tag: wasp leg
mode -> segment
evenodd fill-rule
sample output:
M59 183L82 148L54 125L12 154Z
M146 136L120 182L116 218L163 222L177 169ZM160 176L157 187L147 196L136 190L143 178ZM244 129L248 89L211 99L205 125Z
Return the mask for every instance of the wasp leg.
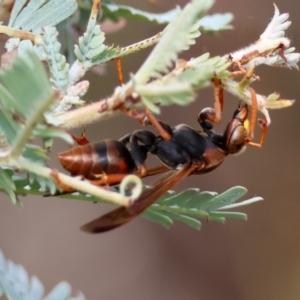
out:
M131 134L126 135L118 140L125 145L130 144L131 148L132 156L137 166L141 168L142 165L144 169L144 163L147 157L148 152L154 143L156 139L155 135L151 132L146 130L138 130ZM170 170L167 166L161 165L150 169L146 169L145 173L142 177L150 176L165 172ZM170 126L163 122L159 121L164 128L172 134L172 130ZM141 143L142 145L138 144Z
M254 131L256 123L257 113L257 100L256 93L253 89L249 87L248 89L250 92L252 101L251 108L250 129L249 127L248 141L251 142L252 139L253 141L254 135Z
M143 121L142 121L145 117L145 113L143 112L139 112L138 110L134 109L128 109L123 106L125 105L122 105L119 109L126 115L134 119L137 119L142 125L143 123Z
M121 105L119 109L125 114L130 117L139 120L139 123L145 117L145 113L134 110L127 109L124 105ZM122 62L121 58L115 58L116 65L119 84L122 85L124 84L124 80L123 71Z
M132 135L132 133L128 133L130 134L127 134L121 138L120 137L119 142L123 143L125 146L130 142L130 139Z
M254 136L254 132L256 123L257 113L257 100L256 93L253 88L249 87L248 88L249 92L250 91L252 101L251 106L252 106L251 111L250 125L249 132L248 136L247 141L250 142L253 140ZM254 65L248 68L245 75L239 84L239 87L242 89L246 88L249 84L250 79L253 77Z
M51 173L51 175L53 178L56 184L64 191L62 191L63 195L65 193L71 193L76 191L75 189L70 187L62 182L59 177L59 172L55 169L53 169Z
M156 137L152 132L145 130L137 130L139 131L134 131L130 138L130 143L131 153L136 165L137 166L140 173L144 173L144 175L146 171L145 166L145 160L147 159L147 155L149 151L154 144L156 139Z
M147 107L146 110L146 115L148 119L148 120L151 124L158 132L161 137L165 140L170 140L172 136L172 134L169 129L164 126L163 127L163 123L157 120L157 119L153 114ZM169 124L168 127L170 128Z
M248 144L249 145L254 147L261 148L264 142L266 134L267 129L267 125L266 120L261 120L260 118L259 123L261 128L261 132L260 139L259 143L257 143L249 141Z
M221 114L223 110L224 101L223 92L223 88L221 84L221 80L219 80L215 75L213 79L214 95L215 100L214 105L214 107L215 115L213 120L210 120L214 123L219 123L221 119Z
M138 130L131 133L133 134L128 134L118 140L125 145L130 144L131 154L133 159L135 163L138 168L139 173L141 173L145 174L146 170L145 166L145 162L147 158L147 155L150 149L153 145L156 139L156 137L152 132L145 130Z
M172 137L173 133L172 129L170 125L160 120L156 119L156 117L148 110L147 116L145 117L141 123L144 125L151 125L158 131L160 136L165 140L170 140ZM156 124L155 126L153 123L153 122ZM160 128L162 129L157 129Z
M216 116L216 112L215 109L207 107L202 110L201 111L198 115L197 119L199 124L205 132L209 131L213 129L213 127L212 123L215 123Z
M112 185L116 185L120 183L128 174L109 174L111 175L102 174L103 178L90 181L88 181L92 184L99 186ZM53 195L48 192L47 194L47 192L43 195L44 197L57 196L69 194L75 192L76 192L76 190L69 187L61 182L58 176L58 171L54 169L52 175L56 183L63 191L59 192L57 192ZM167 166L163 165L160 165L149 169L145 169L145 172L138 172L133 175L135 175L141 178L155 175L170 171L170 170Z
M101 176L101 178L93 180L89 180L90 183L98 186L111 185L116 185L121 183L121 181L129 174L101 174L99 177ZM140 168L134 175L138 176L138 177L142 178L155 175L166 172L166 171L170 171L170 169L164 165L157 166L153 168L147 169L146 168L144 164L140 167Z
M206 108L201 111L198 115L198 122L205 132L208 134L207 130L208 131L212 131L213 127L211 123L219 123L221 119L221 115L223 110L224 103L223 88L221 84L221 80L219 80L215 75L212 80L214 89L214 96L215 100L214 104L214 108Z
M254 137L254 130L256 122L257 110L257 99L255 91L251 88L249 86L248 90L250 91L252 100L252 107L251 112L250 125L248 137L246 140L247 144L251 146L260 148L263 144L265 139L267 128L267 124L265 119L261 120L259 120L259 123L261 128L261 132L260 139L259 143L252 142L252 141Z
M100 176L99 174L99 179L89 180L90 183L97 186L114 185L116 185L120 183L128 174L101 174ZM96 175L93 176L97 177Z
M115 59L117 70L118 79L121 86L122 85L124 84L124 80L123 71L121 58L115 58Z
M171 139L171 135L167 132L164 129L160 124L156 118L148 108L146 108L146 110L145 114L134 110L130 110L126 109L123 105L120 108L121 111L127 115L133 118L138 119L141 124L145 116L146 115L150 121L157 130L159 134L163 137L164 140L169 140ZM124 80L122 66L122 62L120 58L116 58L115 60L116 62L118 77L120 85L124 84Z

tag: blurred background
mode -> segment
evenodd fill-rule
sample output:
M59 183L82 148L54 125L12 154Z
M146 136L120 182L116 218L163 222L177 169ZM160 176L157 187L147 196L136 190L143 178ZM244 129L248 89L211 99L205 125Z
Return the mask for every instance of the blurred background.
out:
M24 206L23 211L14 207L5 195L1 194L0 246L6 257L24 266L30 275L36 275L44 284L47 291L62 280L68 281L75 290L81 290L88 299L126 299L160 300L164 299L181 300L239 299L243 300L262 299L267 300L300 299L300 207L298 174L300 166L299 104L297 101L293 107L271 112L272 123L268 130L263 149L248 148L246 152L238 156L231 156L215 171L206 175L190 177L176 187L177 191L192 187L220 193L235 185L245 186L248 190L247 197L261 196L266 200L239 209L248 214L248 221L230 220L223 224L215 222L203 222L202 230L196 231L183 224L175 224L168 230L159 225L140 218L117 230L101 235L89 235L78 230L80 226L112 208L108 206L55 198L27 197L22 199ZM182 58L195 57L209 51L212 56L225 54L256 41L271 19L274 11L273 0L260 1L218 0L209 13L232 12L235 17L233 22L234 30L224 32L215 37L204 35L197 40L197 44L190 51L181 54ZM293 99L299 97L300 76L298 71L263 66L255 69L262 81L252 85L258 93L267 95L275 91L280 92L282 98ZM184 122L198 129L197 114L202 108L213 105L213 91L211 87L199 92L196 102L187 107L165 107L160 118L174 125ZM93 141L109 138L117 139L139 127L137 121L121 116L86 128L88 138ZM124 46L151 36L161 30L160 26L131 20L123 30L107 35L107 42ZM87 75L91 88L87 97L92 102L111 94L118 82L114 62L107 64L107 76L96 75L91 72ZM280 12L289 12L292 25L286 32L296 49L300 52L300 34L299 3L292 0L276 0ZM178 4L183 5L188 1L157 1L155 8L146 1L130 0L121 2L144 10L163 12ZM125 77L138 69L150 50L146 50L125 58L123 62ZM221 124L215 129L222 133L239 101L229 94L225 94L225 107ZM65 144L58 144L53 151L51 166L58 167L54 153L70 148Z

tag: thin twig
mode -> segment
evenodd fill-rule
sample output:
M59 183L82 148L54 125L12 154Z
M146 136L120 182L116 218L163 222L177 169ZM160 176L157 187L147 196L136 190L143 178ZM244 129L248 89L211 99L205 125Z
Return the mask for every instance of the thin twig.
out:
M95 20L96 22L98 14L100 10L101 0L94 0L93 3L93 4L90 16L90 19L89 23L91 20Z
M132 82L128 82L127 84L122 86L117 89L112 97L104 99L84 107L79 108L65 113L57 117L64 122L61 127L67 130L86 126L106 119L115 115L120 112L119 108L123 106L128 96L132 95L133 91ZM137 103L134 105L137 105L138 101L137 99Z
M121 54L118 54L118 57L121 57L132 54L139 51L147 48L156 44L160 39L163 33L163 31L162 31L160 32L159 32L155 35L151 37L136 43L125 47L120 48L120 50Z
M48 111L50 109L49 108L58 97L58 92L53 91L50 95L46 101L42 101L42 104L35 109L33 115L29 117L26 123L26 124L20 133L19 133L17 138L12 148L11 155L13 157L18 157L22 152L25 145L28 141L29 140L36 125L42 121L44 117L44 113Z
M35 43L36 43L36 39L40 37L39 35L33 34L33 33L18 29L6 26L0 25L0 33L2 33L14 38L17 38L29 40Z
M131 197L126 197L118 193L110 191L100 187L91 184L87 181L83 181L78 178L69 176L59 172L57 172L57 176L61 183L77 190L87 193L106 201L123 206L129 206L132 201ZM21 156L14 160L17 167L49 179L53 180L53 170L49 168L40 165L26 159Z

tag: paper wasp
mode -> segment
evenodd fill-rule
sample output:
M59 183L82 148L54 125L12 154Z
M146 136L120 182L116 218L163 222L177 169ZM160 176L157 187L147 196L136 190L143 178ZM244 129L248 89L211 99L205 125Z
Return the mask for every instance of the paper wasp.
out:
M118 183L127 175L133 173L141 177L147 176L173 170L164 175L138 198L130 207L120 207L84 225L81 229L87 232L96 233L107 231L127 223L140 214L171 188L184 178L192 174L202 174L212 171L220 165L228 154L239 153L246 144L258 147L262 145L265 136L266 126L262 126L262 134L258 144L252 142L254 126L249 127L248 114L248 106L241 103L234 113L223 134L216 133L213 129L213 123L216 118L216 111L211 108L204 108L198 116L198 121L203 131L198 131L184 124L172 127L166 123L158 121L161 129L162 127L165 135L157 135L147 130L138 130L126 135L118 141L112 140L106 140L96 143L88 143L74 148L69 151L59 154L58 158L64 167L73 175L81 175L95 184L101 185ZM164 165L147 171L145 165L148 153L156 155ZM256 104L256 96L254 91L250 88L253 100ZM252 115L257 116L253 113L256 105L252 105ZM126 147L130 144L130 150ZM151 118L149 122L153 125Z

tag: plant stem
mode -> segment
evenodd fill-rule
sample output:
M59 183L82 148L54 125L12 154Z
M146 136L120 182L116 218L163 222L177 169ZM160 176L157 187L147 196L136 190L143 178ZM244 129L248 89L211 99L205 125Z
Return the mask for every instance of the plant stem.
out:
M119 88L120 90L115 92L113 96L109 98L101 100L92 104L73 110L57 116L61 120L65 123L61 125L63 129L70 130L76 128L83 127L108 118L113 116L118 112L120 107L124 104L127 96L132 94L133 90L131 81L125 85Z
M51 93L46 100L42 101L40 105L34 110L34 114L28 118L28 119L25 126L19 134L12 148L11 155L13 157L18 157L22 152L25 145L28 141L29 140L36 125L42 121L44 117L44 113L48 111L53 102L58 98L58 92L57 91Z
M108 202L123 206L129 206L132 201L131 197L126 197L118 193L113 192L100 187L96 186L92 184L87 181L84 181L79 178L74 177L70 176L57 172L58 180L63 184L75 189L92 195L100 198ZM21 157L15 159L15 163L18 167L30 172L34 173L40 176L53 180L53 170L49 168L45 167Z
M94 0L93 3L93 4L90 16L90 20L89 23L92 20L96 21L97 19L98 14L100 10L101 0Z
M139 51L147 48L157 43L161 37L163 33L163 30L155 35L142 41L136 43L125 47L122 47L120 50L120 54L118 54L118 57L121 57L132 54Z
M30 32L29 32L6 26L0 25L0 33L2 33L14 38L17 38L29 40L35 43L36 42L36 38L39 37L39 36Z

